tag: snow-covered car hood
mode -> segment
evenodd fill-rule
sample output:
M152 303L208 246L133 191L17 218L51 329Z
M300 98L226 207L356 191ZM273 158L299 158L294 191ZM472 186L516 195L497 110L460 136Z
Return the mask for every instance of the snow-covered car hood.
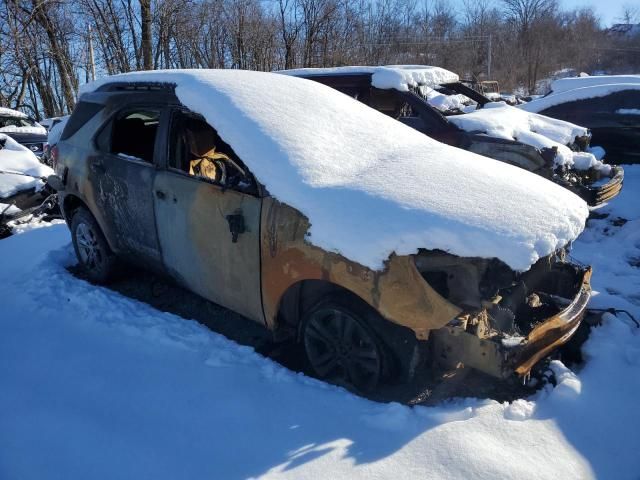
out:
M539 149L556 147L558 151L555 161L557 166L563 165L581 170L593 167L608 173L610 166L604 164L591 153L583 152L574 152L567 146L573 143L577 137L588 135L588 129L568 122L525 111L519 108L508 105L504 102L492 102L485 104L482 108L466 114L447 116L449 121L464 131L482 133L492 137L518 141Z
M45 183L39 177L46 177L53 174L53 170L49 167L40 163L35 155L30 150L16 142L15 140L7 135L0 133L0 147L3 143L4 147L0 148L0 198L7 198L21 191L33 188L37 190L42 188ZM32 176L17 175L9 172L21 173Z
M577 237L583 229L589 211L585 202L565 189L527 171L440 143L349 97L316 82L270 73L232 70L174 70L170 71L138 72L103 78L83 88L82 94L113 82L156 82L174 84L177 97L188 108L203 115L274 197L298 209L310 219L309 242L330 251L337 251L352 260L374 269L381 269L391 254L414 254L419 248L440 249L459 256L497 258L519 271L526 270L540 257L548 255Z

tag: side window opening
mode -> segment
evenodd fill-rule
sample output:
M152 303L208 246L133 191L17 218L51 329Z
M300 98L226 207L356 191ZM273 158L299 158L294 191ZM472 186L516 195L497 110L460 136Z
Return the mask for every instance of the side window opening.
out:
M370 106L383 113L396 119L409 118L417 118L418 116L408 102L402 98L397 96L395 92L390 90L384 90L373 88L371 90L371 95Z
M135 110L128 110L116 116L100 133L97 138L97 145L100 150L134 160L139 160L149 163L153 163L156 137L159 125L160 111L155 109L137 109Z
M256 195L257 188L254 180L244 165L227 143L223 141L214 128L201 118L197 116L182 112L175 112L172 118L170 138L169 167L194 177L229 188Z

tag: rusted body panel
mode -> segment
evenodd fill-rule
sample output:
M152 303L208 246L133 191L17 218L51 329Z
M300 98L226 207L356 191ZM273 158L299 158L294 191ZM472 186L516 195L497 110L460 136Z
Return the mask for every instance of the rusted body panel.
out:
M268 326L274 327L281 298L290 287L303 280L324 280L340 286L355 294L377 310L383 317L394 323L408 327L421 339L427 339L430 330L441 328L462 311L444 299L425 282L417 270L411 256L391 256L383 271L373 271L332 252L327 252L310 244L306 239L309 226L308 220L296 210L271 198L265 198L262 213L262 278L264 310Z

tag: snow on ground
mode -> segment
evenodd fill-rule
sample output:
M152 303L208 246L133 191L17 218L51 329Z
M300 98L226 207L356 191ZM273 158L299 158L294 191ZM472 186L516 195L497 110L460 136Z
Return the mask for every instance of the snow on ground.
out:
M609 173L611 167L598 160L594 155L588 152L574 152L567 145L572 144L577 136L587 135L588 129L571 123L532 113L526 112L502 102L492 102L484 105L482 109L461 115L455 115L447 117L451 123L468 132L480 132L492 137L518 141L539 149L556 147L558 151L555 161L557 166L565 165L581 170L585 170L594 167L604 173Z
M21 191L34 188L39 191L45 184L39 177L46 177L54 173L50 167L43 165L31 151L18 143L10 137L0 133L0 198L7 198ZM31 176L20 175L14 173L23 173Z
M141 72L107 77L84 88L86 92L113 81L171 82L177 84L176 94L182 103L205 117L275 198L298 209L310 219L310 242L374 269L380 269L393 251L399 255L414 253L420 248L442 249L461 256L498 257L516 270L526 270L540 257L547 255L576 237L582 230L588 211L585 203L567 190L525 170L440 143L348 96L316 82L269 73L232 70L173 70L161 72ZM363 231L370 240L362 243Z
M640 84L640 75L604 75L600 76L593 76L575 77L563 78L555 80L551 83L551 91L554 93L558 93L579 88L601 85L626 84Z
M556 93L552 93L543 97L518 106L519 108L529 112L539 113L554 106L574 101L582 100L591 98L604 97L610 94L623 91L640 90L640 83L619 83L615 84L586 86Z
M0 474L1 478L28 480L83 478L116 480L136 478L171 479L181 478L358 479L591 479L637 480L640 469L640 408L640 333L623 318L608 317L583 347L588 360L578 373L555 361L552 366L560 384L510 404L480 399L455 400L433 407L378 404L288 370L194 323L74 278L65 267L76 263L66 226L54 224L0 241L0 444ZM625 308L640 318L640 278L636 261L640 256L640 166L626 167L625 187L619 197L601 210L630 220L617 228L605 220L596 221L575 244L574 257L594 265L595 306Z

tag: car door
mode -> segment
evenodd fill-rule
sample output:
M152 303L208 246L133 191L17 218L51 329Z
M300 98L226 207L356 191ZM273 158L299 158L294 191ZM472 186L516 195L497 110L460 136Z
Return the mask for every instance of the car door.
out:
M97 154L88 159L89 174L94 191L95 202L105 228L111 233L110 238L114 240L119 254L152 265L161 265L159 246L156 232L153 196L153 186L157 168L155 164L159 126L163 111L161 107L150 105L139 105L122 108L110 118L98 133L95 140Z
M207 145L201 153L209 152L215 143L215 155L239 161L231 149L203 119L183 110L177 110L172 113L168 137L166 166L156 174L154 185L154 201L157 230L164 264L167 270L186 287L207 299L238 312L260 323L264 322L260 286L260 221L262 201L257 192L257 184L247 171L243 180L236 185L203 175L198 175L193 160L195 156L189 143L193 143L193 131L197 132L201 142Z

